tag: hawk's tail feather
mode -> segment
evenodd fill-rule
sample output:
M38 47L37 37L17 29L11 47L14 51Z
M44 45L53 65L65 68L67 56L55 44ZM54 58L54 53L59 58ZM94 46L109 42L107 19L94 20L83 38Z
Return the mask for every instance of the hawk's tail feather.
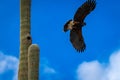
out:
M78 46L77 48L75 44L73 44L74 48L78 51L76 52L84 52L86 48L86 45L84 41L83 40L78 42L80 43L76 45L78 45Z
M82 50L75 49L79 52L84 52L86 48L86 47L85 43L82 48L80 49Z
M70 40L73 46L78 52L82 52L86 49L86 45L83 38L81 29L77 28L75 30L75 28L71 30L70 33Z

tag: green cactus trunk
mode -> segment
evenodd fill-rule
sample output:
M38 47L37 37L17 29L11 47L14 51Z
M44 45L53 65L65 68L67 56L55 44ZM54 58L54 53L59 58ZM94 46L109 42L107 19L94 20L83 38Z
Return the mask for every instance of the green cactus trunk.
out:
M28 48L31 44L32 42L31 38L32 39L30 35L30 7L31 5L30 4L31 0L20 0L20 60L19 67L18 80L28 80Z
M19 69L18 76L18 80L39 80L39 76L38 78L39 74L39 48L36 44L32 44L32 38L30 34L30 14L31 0L20 0L20 58Z
M32 46L31 44L28 50L28 80L39 80L39 76L38 78L39 74L39 48L36 44L32 44Z

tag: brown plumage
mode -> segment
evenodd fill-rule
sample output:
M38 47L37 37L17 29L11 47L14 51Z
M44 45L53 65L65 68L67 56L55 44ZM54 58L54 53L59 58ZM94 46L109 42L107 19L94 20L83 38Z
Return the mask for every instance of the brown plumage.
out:
M92 11L95 9L96 5L96 0L87 0L86 2L82 4L83 5L79 7L74 16L74 19L72 20L70 20L67 22L66 23L64 26L64 32L68 32L66 31L70 30L70 40L74 48L79 52L83 52L84 51L86 47L83 36L82 35L82 27L87 24L84 22L85 17Z

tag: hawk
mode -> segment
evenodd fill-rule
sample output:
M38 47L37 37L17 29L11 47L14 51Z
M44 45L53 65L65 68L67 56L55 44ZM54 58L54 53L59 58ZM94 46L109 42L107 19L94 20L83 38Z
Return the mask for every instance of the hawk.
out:
M66 31L70 30L70 41L75 49L79 52L83 52L86 48L86 43L85 45L84 39L82 35L82 27L86 25L86 23L84 21L85 17L91 12L95 9L96 5L96 0L88 0L82 4L78 9L75 14L73 20L72 19L67 22L66 23L64 26L64 32L68 32Z

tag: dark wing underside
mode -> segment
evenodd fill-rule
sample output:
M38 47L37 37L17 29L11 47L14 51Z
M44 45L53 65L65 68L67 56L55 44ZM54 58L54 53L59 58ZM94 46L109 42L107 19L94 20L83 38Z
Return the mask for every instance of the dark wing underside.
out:
M77 28L75 28L71 30L70 33L70 40L74 48L79 52L83 52L85 50L86 46L84 42L84 40L82 34L82 27L81 29Z
M82 6L78 8L78 9L74 16L74 20L76 21L83 22L83 21L88 14L92 11L93 11L96 6L96 0L88 0L83 4L82 5Z

